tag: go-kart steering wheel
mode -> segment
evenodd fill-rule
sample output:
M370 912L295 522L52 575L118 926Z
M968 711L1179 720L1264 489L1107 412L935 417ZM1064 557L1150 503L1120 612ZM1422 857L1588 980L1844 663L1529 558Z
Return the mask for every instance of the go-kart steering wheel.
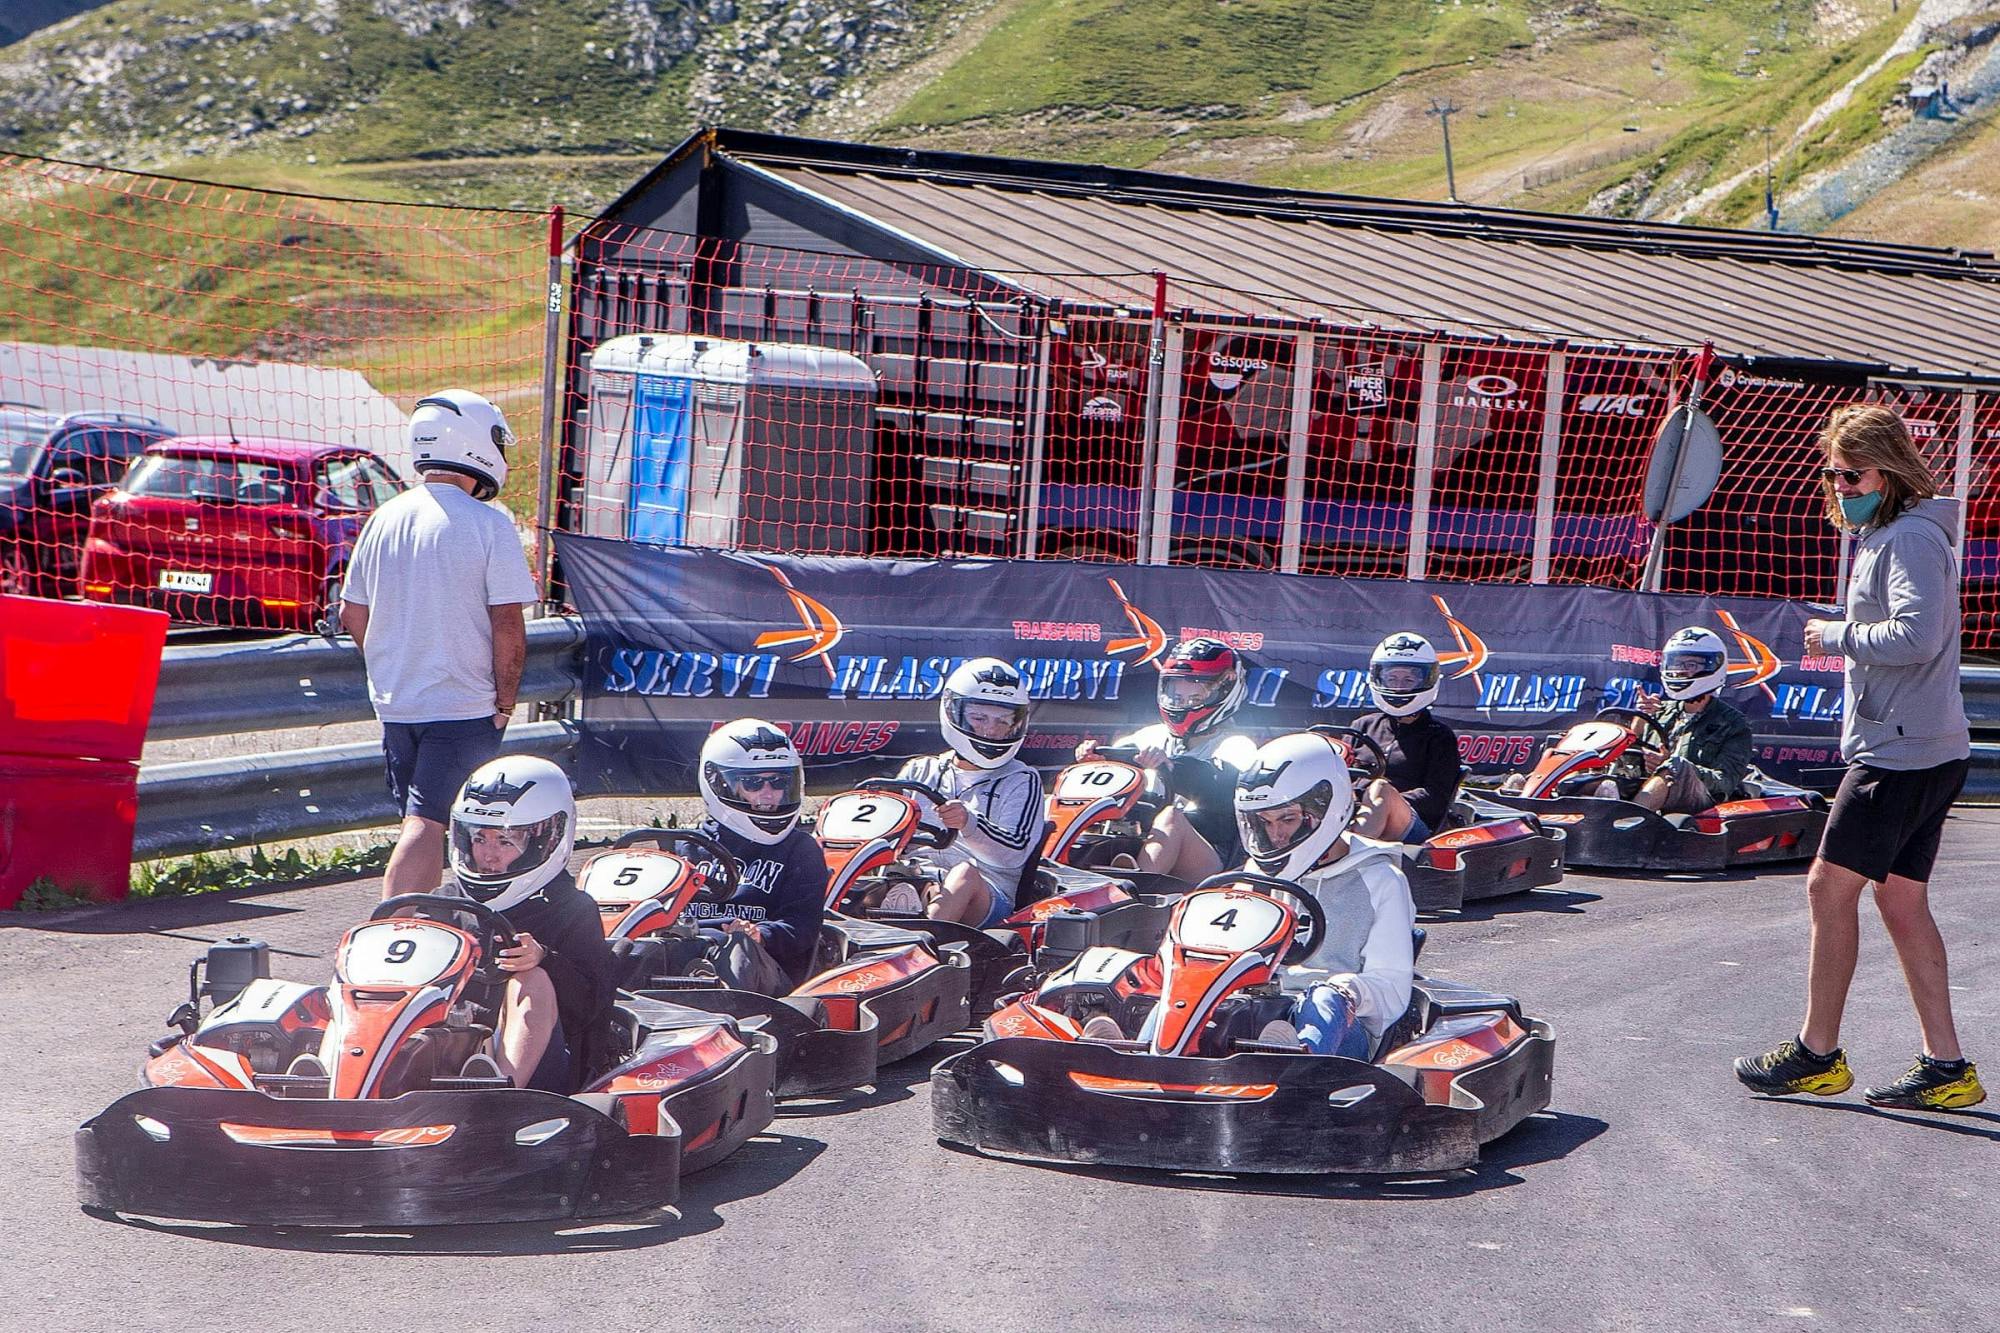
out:
M618 837L611 845L613 850L649 843L670 853L676 845L685 844L711 854L720 865L722 877L727 887L720 900L732 899L741 883L741 867L739 862L718 840L697 831L647 828L636 828ZM694 896L696 900L719 901L708 897L705 891Z
M1240 870L1209 876L1188 890L1189 895L1205 890L1226 888L1241 884L1282 893L1296 904L1299 923L1291 945L1278 961L1280 966L1290 966L1305 961L1326 935L1326 913L1316 897L1298 884L1276 877Z
M1644 725L1642 729L1650 733L1653 743L1648 746L1658 754L1665 755L1672 751L1672 742L1653 716L1635 708L1620 706L1609 706L1599 710L1595 715L1595 720L1636 720Z
M940 807L951 799L931 785L914 780L897 778L870 778L857 784L856 790L877 790L905 792L925 798L935 807ZM921 823L910 837L910 846L941 850L955 842L958 831L944 826Z
M1160 802L1171 805L1179 797L1174 780L1174 770L1177 759L1189 756L1169 756L1166 761L1152 769L1146 770L1148 789L1157 782ZM1085 761L1099 759L1136 765L1141 748L1135 745L1096 746Z
M503 915L468 897L413 893L393 896L378 903L368 916L370 921L409 916L457 927L456 916L471 916L474 920L481 951L479 970L482 979L497 984L504 983L505 975L497 966L497 953L517 945L518 938Z
M1342 743L1357 787L1386 777L1388 765L1386 753L1375 740L1355 728L1320 724L1309 729Z

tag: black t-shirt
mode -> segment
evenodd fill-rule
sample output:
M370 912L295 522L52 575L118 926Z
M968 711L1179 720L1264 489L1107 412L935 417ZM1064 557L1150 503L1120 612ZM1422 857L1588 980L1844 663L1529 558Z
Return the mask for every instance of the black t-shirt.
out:
M513 931L529 933L549 952L542 965L555 990L560 1020L579 1075L590 1068L607 1028L616 990L614 960L601 923L601 915L594 901L578 888L573 877L565 870L534 896L505 910L502 914Z
M1464 774L1454 731L1425 708L1406 718L1394 718L1379 712L1363 713L1352 726L1380 746L1388 760L1387 778L1434 833L1440 830Z
M698 924L702 919L729 916L756 923L762 945L786 972L795 986L804 981L813 959L824 914L829 873L821 847L803 827L796 827L778 844L755 843L709 819L698 830L720 842L741 865L741 883L728 904L691 903L687 915ZM718 892L724 881L719 861L711 860L698 863Z

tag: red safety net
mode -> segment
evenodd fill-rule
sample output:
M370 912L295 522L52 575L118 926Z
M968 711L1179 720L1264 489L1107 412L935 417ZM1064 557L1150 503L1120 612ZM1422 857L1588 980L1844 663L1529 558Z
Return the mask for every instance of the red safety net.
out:
M1179 283L1168 273L981 273L905 253L829 254L596 222L574 233L553 439L546 441L553 525L573 532L738 549L883 556L1060 558L1185 563L1359 576L1639 586L1655 534L1641 510L1653 438L1689 390L1699 348L1582 345L1510 328L1433 328L1405 313ZM367 513L400 483L402 415L425 390L459 384L500 400L524 441L504 498L530 541L538 515L548 216L301 197L0 157L0 282L7 294L0 369L0 477L17 496L0 543L0 587L162 605L183 618L303 626L336 586L339 558ZM1862 398L1897 404L1930 452L1945 490L1969 499L1965 554L1968 647L1987 648L2000 628L2000 510L1988 482L2000 441L2000 392L1897 382L1812 379L1813 366L1732 361L1724 346L1703 398L1724 440L1723 475L1710 502L1668 533L1659 583L1665 590L1838 599L1842 547L1820 510L1815 437L1831 407Z
M311 197L120 172L0 154L0 546L0 590L161 607L185 622L309 629L337 587L346 553L368 512L409 481L404 418L417 397L444 386L470 387L499 401L525 441L505 498L532 523L536 490L549 221L546 215L418 207Z
M1277 296L1165 284L1162 321L1154 325L1155 274L991 274L917 262L724 243L621 225L595 225L580 237L572 308L559 523L571 529L644 540L829 553L1162 561L1348 575L1639 587L1655 534L1641 507L1653 439L1688 394L1698 348L1572 346L1498 331L1428 329L1391 312L1311 309ZM1985 458L2000 451L2000 396L1909 383L1826 380L1729 359L1725 348L1703 392L1724 444L1723 474L1710 501L1667 534L1659 583L1663 590L1838 600L1842 543L1821 512L1816 439L1830 409L1857 399L1900 407L1951 494L1964 472L1972 500L1966 555L1968 646L1986 647L1999 617L2000 506L1984 500ZM687 407L651 379L696 385ZM807 366L799 347L837 353Z

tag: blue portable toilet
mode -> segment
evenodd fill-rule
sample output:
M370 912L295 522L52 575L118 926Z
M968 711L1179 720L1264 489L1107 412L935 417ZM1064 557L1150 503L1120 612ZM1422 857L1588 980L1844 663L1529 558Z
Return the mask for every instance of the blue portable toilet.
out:
M844 352L805 345L762 343L680 334L637 335L609 339L592 352L581 511L585 533L645 542L770 551L860 555L867 549L868 507L874 472L876 375L865 363Z

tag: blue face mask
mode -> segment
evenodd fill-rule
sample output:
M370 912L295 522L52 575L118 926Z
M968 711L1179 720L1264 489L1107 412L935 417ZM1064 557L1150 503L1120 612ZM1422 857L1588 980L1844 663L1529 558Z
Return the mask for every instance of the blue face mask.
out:
M1871 493L1841 497L1839 502L1843 516L1856 527L1867 525L1877 512L1883 497L1880 490Z

